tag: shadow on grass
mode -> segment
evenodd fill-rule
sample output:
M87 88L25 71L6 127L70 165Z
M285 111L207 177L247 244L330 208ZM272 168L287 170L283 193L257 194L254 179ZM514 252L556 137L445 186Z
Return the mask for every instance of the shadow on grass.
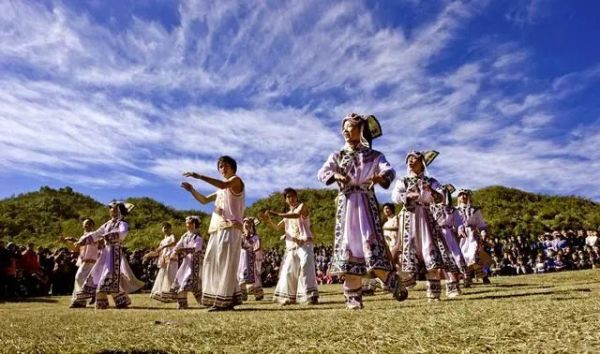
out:
M130 306L124 311L131 310L164 310L168 311L175 310L179 310L176 308L176 304L175 303L173 307L162 307L142 306ZM206 307L190 307L186 309L184 310L202 310L208 308Z
M494 299L515 298L544 295L552 295L556 293L557 292L551 291L541 291L539 292L532 292L516 294L496 295L491 295L479 297L465 298L461 300L477 300Z
M60 301L56 299L46 298L22 298L17 300L12 300L0 301L0 303L15 303L13 304L22 303L57 303Z
M128 350L124 350L104 349L106 350L97 351L96 354L120 353L136 354L139 353L141 354L144 353L144 354L149 353L163 354L170 353L167 351L155 349L134 350L136 349Z
M549 295L568 294L574 292L591 292L591 288L581 288L577 289L567 289L563 290L543 291L531 292L516 294L504 294L492 295L477 297L465 298L461 298L461 300L468 300L491 299L514 298L533 296L544 295ZM550 288L552 286L541 286L540 289ZM472 292L468 294L473 294Z

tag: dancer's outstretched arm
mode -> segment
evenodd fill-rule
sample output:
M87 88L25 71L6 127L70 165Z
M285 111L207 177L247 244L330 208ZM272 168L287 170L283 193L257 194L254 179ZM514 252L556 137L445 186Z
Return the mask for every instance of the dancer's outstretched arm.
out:
M235 193L239 193L243 191L243 183L239 177L234 178L230 180L225 181L217 179L203 175L193 172L185 172L183 175L186 177L190 177L194 178L199 179L220 189L231 189Z
M216 200L216 194L214 193L207 196L204 195L197 191L190 183L186 182L182 182L181 185L182 188L191 193L194 198L202 204L207 204L215 200Z

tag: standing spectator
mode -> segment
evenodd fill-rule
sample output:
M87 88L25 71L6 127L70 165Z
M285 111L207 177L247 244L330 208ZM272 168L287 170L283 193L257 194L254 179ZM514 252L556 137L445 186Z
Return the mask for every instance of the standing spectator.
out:
M7 290L8 278L6 274L7 270L11 264L11 260L10 253L5 246L4 241L0 240L0 302L4 301L7 296Z
M587 236L585 240L585 245L592 247L599 245L597 231L595 230L590 230L587 230Z
M23 267L23 274L25 281L25 285L27 289L28 294L36 295L39 293L37 284L38 274L40 271L40 266L37 253L35 252L33 243L29 243L27 249L21 254L21 258Z

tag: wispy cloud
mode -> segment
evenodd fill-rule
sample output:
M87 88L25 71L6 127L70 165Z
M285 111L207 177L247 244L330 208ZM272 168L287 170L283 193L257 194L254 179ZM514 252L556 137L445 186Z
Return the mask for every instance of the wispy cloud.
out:
M319 187L314 174L327 155L342 145L338 120L350 111L376 114L381 120L385 135L374 143L402 173L405 152L410 149L435 148L443 153L431 170L443 181L475 188L497 183L546 193L583 194L600 200L600 194L592 189L589 166L598 167L599 153L589 145L598 143L598 116L576 125L563 124L570 112L562 103L598 84L600 77L598 66L543 80L530 75L536 53L519 43L464 34L472 20L486 11L487 2L448 2L425 21L416 21L409 32L401 21L393 26L382 24L366 2L225 2L181 1L176 23L168 27L132 12L128 23L110 28L95 19L94 13L59 3L48 5L20 2L0 3L0 131L0 165L7 174L32 174L74 185L123 188L180 183L182 171L193 170L216 175L215 159L226 153L236 158L252 199L286 186ZM467 48L468 54L446 60L457 46ZM529 17L539 16L538 5L526 8Z

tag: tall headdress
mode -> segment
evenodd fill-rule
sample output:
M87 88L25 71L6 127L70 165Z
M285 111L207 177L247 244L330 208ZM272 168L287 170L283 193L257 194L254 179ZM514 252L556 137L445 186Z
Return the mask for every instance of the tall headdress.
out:
M110 208L117 206L118 215L117 218L121 218L128 215L135 207L133 204L122 201L112 200L107 206Z
M470 203L472 196L472 190L468 189L459 189L458 192L457 197L458 197L462 194L464 194L468 196Z
M258 226L261 222L258 218L252 217L245 217L243 220L243 222L250 221L252 226L253 231L251 232L256 233L256 226Z
M426 176L427 174L427 166L429 166L435 159L439 154L439 152L432 150L423 151L423 152L412 150L414 151L410 151L406 156L405 161L406 165L410 156L413 156L421 160L423 164L423 172ZM407 166L407 172L409 172L409 168Z
M369 115L365 116L354 113L351 113L342 119L342 130L346 121L350 121L356 124L360 124L361 134L360 143L364 146L370 148L372 143L372 140L382 136L382 129L380 124L377 119L374 115Z
M443 204L448 206L452 206L452 195L456 190L456 188L451 184L446 184L441 187L441 188L443 192L444 199Z

